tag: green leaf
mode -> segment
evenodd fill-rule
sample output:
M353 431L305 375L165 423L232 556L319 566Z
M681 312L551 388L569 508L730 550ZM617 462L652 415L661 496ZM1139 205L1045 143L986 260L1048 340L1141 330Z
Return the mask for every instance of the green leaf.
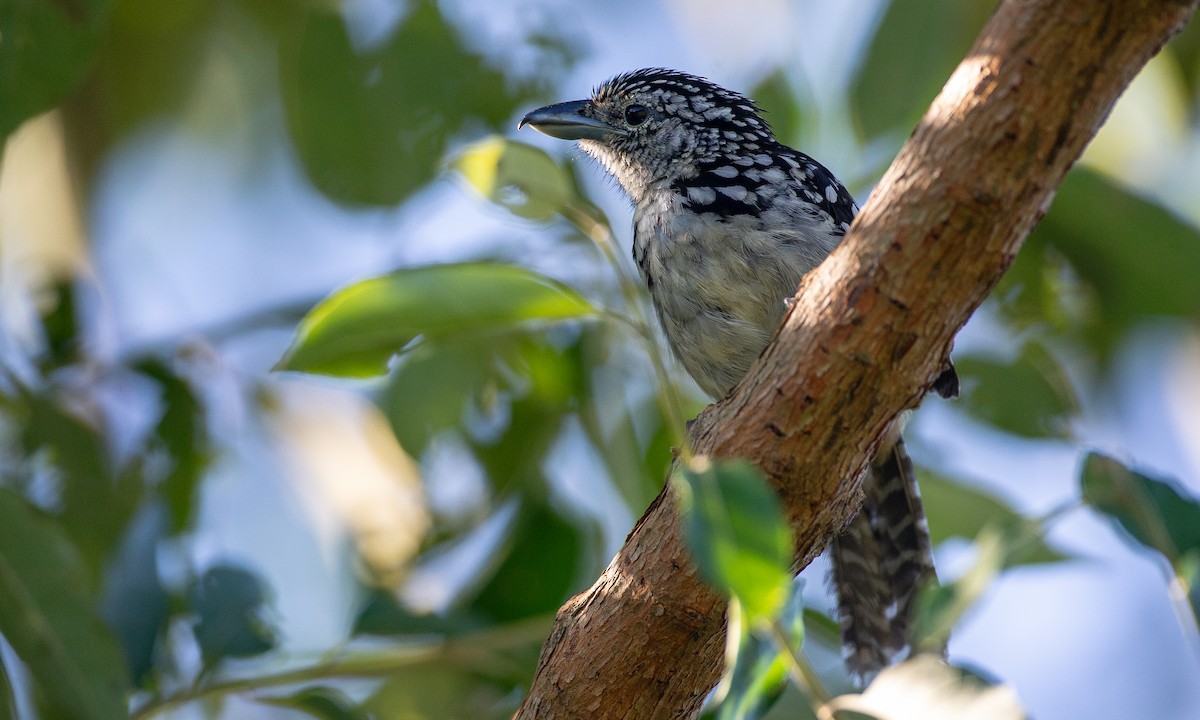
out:
M353 635L395 636L402 635L456 635L479 629L481 621L458 614L446 616L432 614L416 614L403 607L392 592L381 588L370 588L355 619L352 631Z
M500 358L507 354L510 344L508 337L489 338L463 337L444 342L426 343L408 352L390 377L379 401L401 446L414 457L420 457L432 439L444 430L462 427L469 407L487 405L486 397L495 393L501 381L498 377Z
M469 444L476 458L486 472L496 497L502 497L520 489L535 495L544 494L546 489L546 459L562 435L564 421L578 408L583 389L584 361L575 343L560 349L547 342L535 342L536 338L530 338L518 346L518 351L505 369L507 377L495 387L502 392L491 401L504 407L505 413L494 413L503 424L502 429L492 428L470 434Z
M255 702L292 709L322 720L371 720L375 715L357 706L345 693L330 687L315 686L306 688L292 695L273 697L256 697Z
M712 584L740 601L752 623L771 617L781 608L787 597L792 578L793 538L777 495L757 469L743 461L713 463L701 459L682 469L675 484L686 537L701 574Z
M276 646L275 631L266 618L266 593L260 578L246 569L230 565L218 565L210 568L193 584L188 593L189 607L198 616L193 630L206 666L211 666L222 658L231 657L238 658L255 656L267 652Z
M498 136L493 136L465 148L452 162L452 167L459 172L472 188L487 199L506 208L518 216L544 222L556 216L573 200L574 190L573 181L566 170L545 152L535 147Z
M1016 358L1008 362L970 355L956 358L955 363L963 380L962 403L970 414L1000 429L1022 437L1066 439L1070 437L1070 421L1079 413L1079 405L1067 376L1053 356L1040 345L1031 342L1026 344Z
M761 717L772 707L787 685L789 659L773 639L756 633L740 616L740 604L731 604L728 642L737 642L732 654L727 650L727 671L717 691L720 707L715 717L719 720L753 720ZM788 640L794 648L799 648L804 640L804 623L805 611L802 597L803 579L795 578L789 597L780 614L779 623L785 629Z
M42 696L57 715L82 720L107 720L127 717L126 699L129 683L118 644L96 616L81 559L58 527L35 514L16 494L0 488L0 632L27 667Z
M171 464L160 490L170 511L171 531L176 534L190 526L197 489L214 451L207 427L206 409L187 382L176 374L163 361L156 359L145 359L133 367L160 385L162 413L154 432L155 439L168 454Z
M51 108L65 97L85 76L90 67L111 4L110 0L83 0L69 4L47 0L17 0L0 4L0 143L24 121Z
M801 146L806 126L807 115L802 111L800 100L782 69L776 69L748 94L761 108L780 142L797 147Z
M1176 59L1187 90L1193 98L1200 93L1200 26L1189 22L1180 30L1179 34L1172 38L1164 49L1166 54L1172 56ZM1192 107L1190 116L1194 125L1197 108Z
M582 385L577 415L582 427L605 466L608 476L630 512L637 516L658 496L670 471L673 451L682 430L673 428L663 415L663 407L657 396L645 397L615 412L610 381L615 363L623 363L613 355L619 352L626 330L609 323L595 323L581 327ZM675 388L659 388L659 392L671 392ZM628 373L628 368L621 367L619 372Z
M974 540L976 555L974 564L955 582L930 588L919 596L915 614L914 631L915 644L919 649L940 650L944 648L951 630L975 604L999 574L1003 570L1029 555L1043 540L1044 533L1043 522L1024 520L1018 523L988 524L979 531Z
M394 674L364 703L363 707L387 720L444 720L448 719L495 720L509 720L517 708L513 702L512 683L496 681L473 672L462 663L451 665L426 665L407 668L403 672Z
M973 673L947 665L942 659L929 655L921 655L883 670L862 694L838 696L830 702L835 720L856 720L864 715L869 718L969 718L973 720L1022 720L1027 717L1012 686L991 684Z
M412 268L360 282L338 291L317 305L301 322L294 342L277 368L351 377L364 377L384 373L388 360L416 338L439 339L495 331L536 322L545 323L596 316L598 310L569 287L520 267L496 263L474 262Z
M35 395L22 395L26 417L22 418L21 441L27 455L44 457L56 471L54 479L60 483L60 498L56 508L61 526L84 559L90 579L97 579L145 494L141 476L135 472L116 473L103 432L73 412L68 401L60 399L50 392Z
M575 333L559 333L552 339L537 331L518 329L477 336L466 336L420 344L399 361L380 400L399 441L409 453L419 457L433 437L449 429L461 436L485 471L496 495L501 497L516 489L539 486L544 479L544 459L561 435L564 419L576 412L587 391L584 379L590 369Z
M1177 580L1186 592L1188 602L1192 613L1197 622L1200 623L1200 553L1192 551L1183 556L1174 566Z
M852 89L851 99L855 115L868 139L887 133L908 134L948 79L969 48L996 5L993 0L892 0L871 44Z
M38 364L44 376L56 369L80 361L79 346L82 341L79 324L77 296L80 290L71 279L61 279L54 283L52 290L53 300L44 306L41 320L46 342L46 354Z
M501 563L467 607L468 614L481 617L498 624L555 612L578 586L582 577L581 564L585 546L580 527L548 506L526 499L516 521Z
M112 3L95 62L95 71L89 76L81 98L87 124L87 142L72 147L72 159L81 162L81 175L89 179L102 170L107 153L147 122L163 122L164 116L181 117L195 111L198 98L216 89L204 74L212 70L213 37L218 33L231 31L221 20L230 16L213 3L202 0L175 0L165 3L154 0L120 0ZM250 51L249 43L242 46L222 48L221 55L230 64L246 62L236 54ZM246 64L221 78L220 90L227 91L240 75L254 71ZM221 107L226 122L243 115L242 108ZM260 57L274 57L264 52Z
M1082 467L1080 479L1084 500L1095 509L1113 519L1136 541L1161 553L1174 565L1190 554L1200 553L1200 502L1184 493L1178 486L1131 470L1116 460L1096 453L1089 453Z
M807 638L821 643L825 646L840 652L841 648L841 631L839 623L829 615L811 608L805 608L803 618Z
M529 91L511 86L500 72L489 67L481 56L469 50L431 1L412 2L407 16L391 37L379 47L363 50L355 47L342 16L326 8L309 12L293 34L282 43L280 64L282 92L288 128L305 171L321 191L336 201L355 204L395 205L435 176L449 139L480 119L494 127L510 117Z
M1012 299L1001 307L1021 320L1047 306L1045 298L1063 294L1060 288L1040 286L1038 270L1021 268L1022 263L1061 259L1073 274L1074 294L1056 298L1072 321L1061 325L1105 357L1134 326L1150 317L1200 318L1200 283L1195 282L1194 268L1200 267L1200 230L1159 205L1131 193L1092 171L1077 169L1071 172L1056 193L1054 203L1019 255L1014 279L1000 289ZM1043 281L1063 285L1061 269L1051 273L1042 273Z
M153 673L156 647L165 631L170 611L170 598L158 575L158 564L161 546L168 533L168 514L163 502L153 501L146 504L131 522L114 558L105 567L101 594L100 613L105 622L117 635L133 682L141 686Z
M921 468L919 472L922 501L928 518L931 538L935 545L951 538L973 539L981 529L989 525L1002 527L1018 525L1028 521L1008 505L994 496ZM1010 559L1009 565L1050 563L1063 561L1069 558L1048 545L1043 537L1032 541L1027 554Z

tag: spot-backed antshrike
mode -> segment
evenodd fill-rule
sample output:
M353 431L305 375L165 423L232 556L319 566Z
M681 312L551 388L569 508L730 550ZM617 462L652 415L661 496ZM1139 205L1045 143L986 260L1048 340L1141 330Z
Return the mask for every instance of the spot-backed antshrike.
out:
M775 332L803 275L820 263L843 238L858 209L852 197L830 171L809 156L779 143L751 100L699 77L665 69L644 69L617 76L598 87L589 99L555 104L531 112L521 121L548 135L575 141L606 168L635 203L633 254L673 352L704 391L719 400L739 382ZM868 677L902 653L909 642L909 616L915 591L933 572L929 537L911 463L898 430L882 447L864 481L864 508L832 545L833 574L848 668ZM945 397L957 393L957 376L949 363L933 387Z

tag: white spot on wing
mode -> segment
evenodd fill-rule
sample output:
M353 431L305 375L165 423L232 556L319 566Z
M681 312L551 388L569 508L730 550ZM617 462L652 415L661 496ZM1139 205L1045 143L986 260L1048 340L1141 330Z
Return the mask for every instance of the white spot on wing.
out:
M749 193L746 188L739 186L730 186L728 187L721 187L717 188L717 191L736 201L744 201Z
M834 186L831 184L826 186L825 191L825 196L828 201L832 204L836 204L838 200L837 192Z
M777 167L770 167L763 172L763 178L768 183L783 183L786 178L784 171Z
M687 190L688 197L691 202L703 205L711 204L715 201L716 195L714 189L707 187L688 187Z
M735 167L729 166L722 166L711 171L713 174L723 178L731 178L736 177L739 173Z

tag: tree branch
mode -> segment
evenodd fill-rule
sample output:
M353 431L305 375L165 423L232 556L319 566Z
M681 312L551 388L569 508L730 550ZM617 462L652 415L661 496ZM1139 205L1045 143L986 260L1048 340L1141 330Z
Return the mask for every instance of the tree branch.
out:
M1137 71L1187 22L1200 0L1007 0L1002 3L877 187L840 247L801 283L795 304L774 342L731 396L704 411L690 429L696 454L752 459L777 485L795 529L799 565L808 564L857 509L860 475L884 431L902 410L916 406L938 373L957 332L998 281L1049 202L1054 191ZM594 585L562 607L543 650L529 696L516 718L693 718L720 673L725 603L696 574L681 537L670 492L664 491L638 522L623 547Z

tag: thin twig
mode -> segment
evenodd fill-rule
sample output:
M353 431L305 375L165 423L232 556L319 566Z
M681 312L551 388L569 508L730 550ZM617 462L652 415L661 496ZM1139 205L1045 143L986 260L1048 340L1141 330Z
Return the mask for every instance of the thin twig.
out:
M260 691L269 688L305 683L333 678L386 676L404 668L436 661L452 660L462 662L477 658L481 652L504 649L539 642L544 636L553 618L539 617L489 630L381 651L354 653L273 673L226 679L185 689L172 694L151 699L131 713L131 720L144 720L203 698Z

